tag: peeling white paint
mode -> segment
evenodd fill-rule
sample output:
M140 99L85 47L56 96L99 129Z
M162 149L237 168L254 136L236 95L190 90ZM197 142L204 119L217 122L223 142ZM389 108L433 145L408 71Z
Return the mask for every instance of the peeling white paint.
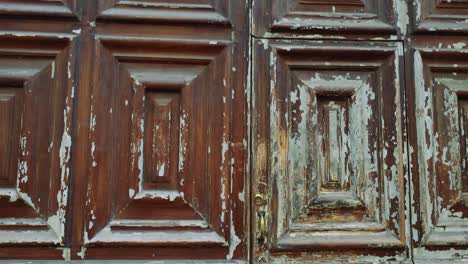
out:
M226 257L227 260L231 260L233 257L235 251L241 242L241 239L237 236L234 225L232 212L231 210L230 225L230 236L229 251Z
M63 260L70 261L71 259L71 252L70 248L63 248L62 251L62 256Z
M466 47L467 45L468 44L463 42L459 42L454 44L453 43L453 47L456 49L462 49Z
M173 191L160 190L154 191L145 190L137 193L134 198L135 200L147 198L149 199L153 199L157 198L169 201L173 201L178 198L182 199L183 195L183 192Z
M397 22L397 27L399 28L402 35L406 35L407 31L407 27L409 26L409 19L407 2L404 0L395 0L393 1L395 13L398 17Z
M85 258L86 252L86 247L82 246L84 247L81 247L81 251L79 252L77 252L77 256L81 258L83 260Z
M158 176L160 177L164 177L165 175L165 163L163 163L160 167L158 171Z
M52 61L51 66L51 79L54 79L55 77L55 61Z
M68 79L71 79L72 75L71 74L71 57L69 61L68 60L67 69L67 75Z

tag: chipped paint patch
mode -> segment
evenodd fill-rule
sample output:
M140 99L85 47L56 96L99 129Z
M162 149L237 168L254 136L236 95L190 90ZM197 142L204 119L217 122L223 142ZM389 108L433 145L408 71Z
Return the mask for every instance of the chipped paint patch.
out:
M397 26L400 30L401 35L406 35L407 31L407 27L409 26L409 19L407 2L404 0L394 0L393 3L395 12L398 17L397 22Z
M162 190L152 191L144 190L146 191L141 191L137 193L134 197L135 200L148 198L146 199L154 199L156 198L166 200L171 202L179 198L183 199L183 192L173 191L168 191Z
M71 259L71 252L70 248L63 248L62 251L62 256L63 260L70 261Z
M164 177L165 175L165 165L167 164L163 163L160 167L158 171L158 176L160 177Z
M77 256L81 258L83 260L85 258L86 254L86 247L82 246L84 247L81 247L81 251L79 252L77 252Z
M231 210L230 225L230 236L229 251L226 257L227 260L231 260L232 259L235 252L235 251L241 242L241 239L237 236L234 225L232 212Z

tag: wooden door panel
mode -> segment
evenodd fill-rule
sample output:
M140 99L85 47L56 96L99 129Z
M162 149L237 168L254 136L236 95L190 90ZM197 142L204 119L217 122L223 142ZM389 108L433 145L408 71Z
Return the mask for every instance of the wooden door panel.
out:
M144 1L128 0L106 0L98 2L99 16L100 19L111 20L126 20L137 21L137 20L158 22L181 23L204 23L225 25L230 24L230 8L234 3L230 0L148 0Z
M463 0L422 0L418 1L414 1L412 16L412 24L414 32L423 33L421 32L432 34L439 32L439 33L443 32L447 34L463 34L468 32L468 2Z
M359 38L367 38L371 35L386 37L393 35L406 33L406 25L405 21L407 14L407 6L405 2L400 0L369 1L365 0L342 1L344 0L332 1L306 0L277 0L267 1L255 0L253 4L254 18L254 31L257 36L268 36L270 33L277 37L289 36L290 34L307 38L319 38L325 36L346 36L342 38L348 38L352 36Z
M405 192L404 149L402 131L402 97L400 87L402 66L400 62L401 48L400 44L358 44L354 43L259 40L255 42L254 91L254 157L253 164L255 181L254 190L256 204L253 212L255 232L254 248L257 261L285 262L299 260L313 260L329 261L343 256L384 255L390 258L406 259L405 209ZM338 250L341 254L321 255L331 249ZM267 232L261 230L263 215L266 219ZM302 252L292 256L291 252Z
M244 66L232 54L237 47L231 38L235 35L230 28L197 27L161 26L139 25L137 29L132 25L99 22L96 26L92 82L89 145L89 165L84 238L87 258L114 258L118 257L135 258L151 258L216 259L229 259L242 257L241 235L235 225L243 221L242 205L238 201L242 189L238 185L244 175L233 167L235 162L243 163L244 156L233 156L239 152L233 149L233 128L242 129L241 123L233 119L233 110L238 108L239 99L235 96L243 86L243 78L233 79ZM108 246L118 246L127 250L120 252L108 251ZM193 5L209 5L212 1L192 1ZM188 5L190 1L171 1L175 5ZM149 252L139 253L138 248L147 248ZM161 1L148 1L159 7ZM185 254L174 254L176 249Z
M71 129L71 119L73 103L71 48L72 35L65 35L61 38L51 37L13 37L1 36L0 43L0 111L2 116L0 124L0 139L2 143L1 158L0 195L0 245L13 245L62 244L65 236L65 223L68 198L68 180L70 171Z
M467 71L467 49L457 43L442 41L440 45L436 43L419 43L410 52L414 74L414 99L411 103L414 110L415 125L413 129L413 148L417 150L417 155L413 157L414 175L413 181L415 186L415 204L418 214L414 216L414 221L415 258L456 258L468 255L468 196L466 170L466 102L468 76ZM433 49L434 45L438 45L438 49ZM449 252L442 250L450 248Z

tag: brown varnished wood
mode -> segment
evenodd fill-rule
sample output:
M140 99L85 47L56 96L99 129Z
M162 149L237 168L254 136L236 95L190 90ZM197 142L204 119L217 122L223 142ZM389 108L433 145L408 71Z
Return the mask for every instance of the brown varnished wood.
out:
M17 171L17 160L19 149L19 145L18 145L21 126L20 122L24 95L24 91L21 89L17 89L10 87L3 87L0 91L0 112L2 123L0 130L1 145L4 146L0 155L1 165L0 184L4 187L12 187L16 185L16 180L15 176Z
M12 115L2 127L16 134L8 137L12 142L4 145L9 157L4 157L12 168L7 170L9 181L1 185L2 193L2 244L25 245L37 244L52 245L63 245L65 241L65 221L66 217L71 144L70 133L73 91L71 78L67 74L67 68L70 58L73 34L60 38L52 36L29 36L3 36L0 49L2 93L16 96L15 101L4 108L3 113Z
M69 225L70 193L69 182L71 175L71 137L74 103L74 58L78 58L76 51L76 32L72 32L79 27L76 17L68 12L59 23L50 18L55 16L53 8L48 10L47 5L62 5L59 3L32 1L2 1L0 9L2 14L0 19L2 70L2 87L10 87L23 94L19 122L21 126L17 143L20 153L11 157L21 161L23 174L13 173L14 189L1 199L2 242L0 248L1 259L62 259L70 234L66 230ZM13 202L12 194L18 193L18 189L25 193ZM23 150L20 143L22 139L25 144ZM32 203L25 202L29 196ZM2 9L8 4L8 11ZM29 170L24 170L26 163ZM26 17L24 12L29 13Z
M229 244L230 224L228 220L229 204L223 199L229 199L230 179L224 172L225 161L230 161L228 150L229 125L229 113L223 105L230 99L231 91L227 89L230 78L222 73L209 74L216 69L227 69L225 57L230 54L225 50L230 40L216 39L176 41L163 34L144 35L144 30L138 37L132 27L128 27L127 39L122 42L119 38L127 29L120 27L120 35L115 34L112 27L106 27L97 36L99 43L96 49L96 65L101 65L95 68L91 112L90 180L88 184L88 226L85 233L90 245L108 244L160 246L164 245L185 246L216 245L227 255L225 244ZM162 163L170 171L178 170L174 185L166 187L158 184L147 184L142 177L144 163L143 150L146 129L155 129L145 122L145 106L153 96L162 96L169 91L180 97L176 107L180 109L180 143L171 146L179 155L170 157L170 164ZM110 228L110 235L104 234L111 223L122 225L159 226L159 231L135 232L126 239L118 237L126 234ZM187 225L194 225L195 229L170 233L165 232L163 227ZM172 51L172 46L178 46L186 51L182 53ZM149 159L147 166L156 166L158 161ZM197 225L207 226L200 230ZM110 85L114 90L104 89ZM109 188L113 192L105 192ZM135 48L140 52L134 53Z
M152 22L204 24L209 24L225 26L231 24L232 18L230 5L230 1L206 0L191 0L187 1L173 0L163 0L131 1L109 0L98 1L99 17L104 20L126 21L133 21L138 20Z
M17 16L18 18L25 17L45 17L58 19L73 20L78 17L76 12L81 1L77 0L54 0L50 1L32 0L19 1L11 0L2 0L0 3L0 14L6 16Z
M238 212L234 214L230 208L241 190L229 187L234 175L242 175L232 171L230 163L237 161L231 158L231 130L241 124L230 121L232 115L230 101L234 98L230 89L243 90L243 78L231 78L235 75L246 76L242 72L232 71L232 68L245 69L244 61L233 62L231 48L246 53L246 48L239 49L233 42L231 31L239 35L238 43L242 43L244 29L237 20L234 30L225 27L225 23L219 24L224 27L214 30L210 25L195 29L188 26L140 26L135 32L135 26L121 24L117 26L107 20L128 20L128 13L111 18L104 11L98 14L96 25L95 60L100 67L95 67L93 90L108 92L106 83L115 83L116 89L102 98L97 92L91 92L91 116L96 113L96 120L104 120L111 107L119 120L91 124L90 130L92 135L105 128L112 142L119 142L115 154L109 153L110 157L100 153L102 147L97 143L96 160L92 154L89 161L88 202L94 203L91 194L101 188L110 188L116 201L104 197L102 190L98 200L101 210L87 210L88 216L84 224L89 229L91 221L96 220L95 229L107 223L109 216L102 218L102 213L114 215L111 230L118 235L119 229L128 227L136 234L142 234L138 240L105 240L101 242L87 242L105 255L110 251L106 248L99 249L99 244L127 246L132 248L142 245L158 248L171 245L175 248L208 246L208 255L199 250L185 257L208 259L222 255L226 258L237 258L242 257L239 234L235 230L236 226L241 226L244 216L243 205L236 203ZM131 116L144 116L142 95L147 100L153 95L158 96L168 93L176 94L179 98L180 117L177 138L180 147L170 144L171 151L177 155L171 154L167 170L173 174L171 184L164 186L159 183L147 184L150 196L135 200L130 195L130 187L134 188L136 197L139 188L138 177L130 181L125 172L130 164L130 175L139 175L138 154L134 152L140 138L145 141L143 132L128 128L140 128L140 117L132 121ZM106 186L103 176L120 173L117 181L120 185ZM111 63L118 72L117 80L108 79L107 63ZM241 12L239 19L245 19L244 12L241 4L231 4L230 10ZM107 127L118 125L123 132L109 134ZM211 1L206 5L213 5L219 12L222 6L219 1ZM134 250L129 248L126 255L141 259ZM101 167L99 174L93 174L93 164L107 164L94 166ZM144 18L141 22L160 22L155 15L149 20ZM132 115L125 109L125 99L133 111ZM95 137L91 136L88 145L91 149ZM129 158L134 160L122 163L117 160ZM86 230L85 235L94 236L92 230ZM112 168L106 173L102 166ZM192 39L195 30L198 39ZM112 143L103 148L112 149ZM239 79L238 84L234 83L233 79ZM243 165L243 156L238 162ZM176 258L165 255L161 258ZM176 194L183 191L182 197ZM121 66L118 70L116 60ZM159 12L157 6L153 12ZM136 92L132 94L132 85ZM242 138L246 135L241 130ZM116 254L109 254L110 259ZM174 194L180 197L173 199ZM116 101L106 103L110 99ZM93 183L93 178L99 181Z

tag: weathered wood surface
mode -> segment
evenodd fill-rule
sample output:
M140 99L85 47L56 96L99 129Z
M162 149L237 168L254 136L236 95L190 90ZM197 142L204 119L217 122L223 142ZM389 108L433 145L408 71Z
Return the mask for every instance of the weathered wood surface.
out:
M148 0L0 0L0 259L67 259L76 260L133 259L166 261L170 259L224 262L240 261L264 263L401 262L466 259L468 255L468 63L468 0Z
M411 49L407 50L408 72L415 79L408 80L409 116L409 127L412 180L414 193L411 202L414 208L412 220L414 251L415 258L432 259L447 257L459 258L468 256L467 246L468 242L468 197L466 191L466 163L465 104L468 79L467 71L468 39L459 37L447 37L435 39L422 36L414 39Z
M296 257L300 260L313 260L317 258L328 261L348 255L352 258L365 260L367 255L382 255L382 259L405 259L407 235L405 231L405 184L408 180L403 166L404 162L402 78L401 44L395 43L384 44L374 43L357 45L353 42L332 42L259 40L254 42L254 58L256 62L253 73L255 77L253 98L254 138L254 192L268 197L268 203L255 209L268 211L268 238L255 246L256 258L280 263ZM322 253L332 249L339 250L339 254L326 255ZM292 252L305 252L302 257Z

